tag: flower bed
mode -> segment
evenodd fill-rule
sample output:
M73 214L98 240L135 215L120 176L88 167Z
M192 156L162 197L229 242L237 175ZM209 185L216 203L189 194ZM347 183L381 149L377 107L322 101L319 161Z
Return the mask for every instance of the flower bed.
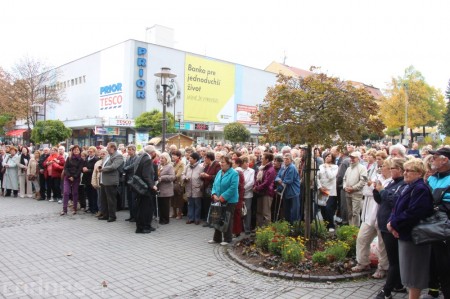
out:
M358 233L358 228L351 226L342 226L337 229L335 233L329 233L326 229L326 224L321 221L312 224L311 231L311 240L306 240L303 236L304 225L298 223L292 226L285 222L277 222L265 227L259 228L254 237L245 238L236 244L234 248L234 253L241 259L256 266L265 268L269 270L275 270L299 274L333 275L338 274L351 273L351 268L355 263L356 238Z

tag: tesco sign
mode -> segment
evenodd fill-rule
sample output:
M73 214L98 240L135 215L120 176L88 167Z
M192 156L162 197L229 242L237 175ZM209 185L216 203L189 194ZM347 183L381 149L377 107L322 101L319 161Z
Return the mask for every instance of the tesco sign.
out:
M120 83L116 83L107 85L100 87L100 110L102 110L117 109L122 107L123 100L122 93L122 83L118 82Z

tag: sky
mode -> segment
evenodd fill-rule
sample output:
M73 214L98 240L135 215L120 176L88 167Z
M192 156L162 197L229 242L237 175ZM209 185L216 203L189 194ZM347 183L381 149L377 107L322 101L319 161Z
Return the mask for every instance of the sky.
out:
M272 61L283 62L284 58L287 65L303 69L313 66L319 67L329 75L373 85L383 90L393 77L402 76L406 68L412 64L424 76L427 83L444 91L450 80L450 17L450 0L345 0L341 1L331 0L227 0L174 0L168 1L134 0L130 1L116 0L102 1L90 0L64 1L40 0L5 1L0 12L0 67L8 71L25 56L33 57L51 66L58 66L130 39L145 41L147 28L157 24L174 29L176 49L261 69L267 67Z

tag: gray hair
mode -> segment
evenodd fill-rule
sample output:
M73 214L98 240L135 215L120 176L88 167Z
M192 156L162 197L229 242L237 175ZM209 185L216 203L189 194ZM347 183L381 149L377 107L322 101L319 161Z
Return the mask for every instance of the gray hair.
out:
M405 157L406 153L406 149L402 144L398 143L394 145L389 148L389 152L390 156L392 154L392 150L397 149L400 155L404 157Z
M147 145L144 147L144 151L149 154L156 152L156 150L154 146L152 145Z

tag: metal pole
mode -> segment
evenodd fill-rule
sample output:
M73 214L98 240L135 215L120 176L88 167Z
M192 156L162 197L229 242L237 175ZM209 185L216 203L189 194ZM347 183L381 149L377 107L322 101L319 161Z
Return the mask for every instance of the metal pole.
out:
M162 130L162 147L161 152L163 152L165 151L166 135L166 93L167 85L165 84L163 84L163 111Z
M178 131L178 149L180 149L180 139L181 123L181 117L178 117L179 128Z
M408 98L408 94L406 84L404 85L405 91L405 117L404 134L405 138L408 142L409 145L409 141L407 136L408 132L408 103L409 99Z

